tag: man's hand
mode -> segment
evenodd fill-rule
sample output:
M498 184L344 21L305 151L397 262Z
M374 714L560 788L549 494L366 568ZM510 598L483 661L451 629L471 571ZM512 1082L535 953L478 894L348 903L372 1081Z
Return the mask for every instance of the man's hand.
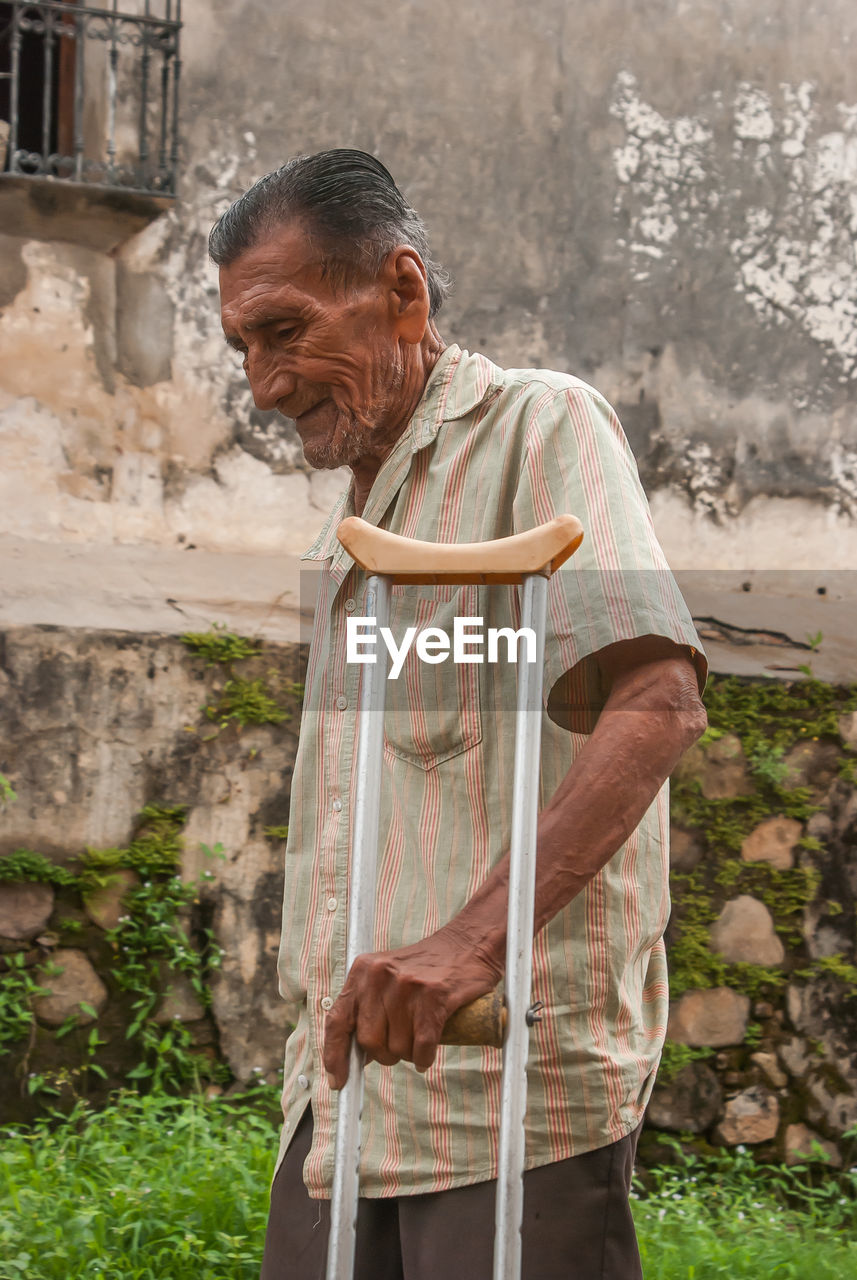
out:
M333 1089L342 1089L348 1076L350 1042L353 1034L368 1060L390 1066L401 1060L413 1062L419 1072L427 1070L433 1063L444 1024L457 1009L496 987L503 965L480 953L471 940L449 926L415 944L391 951L360 955L354 962L343 989L325 1021L323 1060Z

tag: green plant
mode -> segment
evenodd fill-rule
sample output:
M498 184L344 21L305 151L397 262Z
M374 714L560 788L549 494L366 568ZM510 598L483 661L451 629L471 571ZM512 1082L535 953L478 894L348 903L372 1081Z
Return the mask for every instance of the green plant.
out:
M17 794L6 776L0 772L0 812L17 800Z
M853 1171L839 1178L804 1164L792 1168L776 1165L761 1165L742 1147L715 1157L685 1153L678 1142L662 1134L662 1142L674 1151L670 1163L660 1164L638 1180L631 1197L644 1271L661 1280L707 1280L722 1277L738 1280L775 1276L783 1280L842 1280L857 1268L857 1176Z
M815 974L827 974L842 982L848 989L843 996L844 1000L857 998L857 966L846 960L842 953L835 954L817 959L814 963Z
M292 719L290 713L276 701L267 683L261 678L250 680L235 676L226 682L216 703L205 707L206 718L217 723L222 727L233 720L242 725L250 724L279 723Z
M667 1039L664 1044L658 1071L658 1080L662 1083L670 1083L687 1066L693 1062L704 1060L713 1056L714 1050L709 1047L693 1047Z
M77 877L75 873L52 862L42 855L27 849L22 848L0 858L0 882L33 882L64 886L77 884Z
M33 997L47 993L35 980L31 973L25 966L23 953L13 953L5 957L5 971L0 987L0 1057L7 1052L10 1045L27 1037L32 1030L34 1018L32 1008Z
M186 633L180 637L181 641L194 656L205 658L207 665L226 664L258 656L262 650L258 643L230 632L223 623L214 623L207 633Z
M132 996L132 1018L125 1037L138 1039L142 1060L128 1074L128 1079L149 1080L156 1084L185 1083L193 1079L212 1078L217 1068L209 1059L195 1052L189 1030L176 1020L165 1028L154 1019L166 973L183 973L203 1008L211 1004L207 973L219 967L223 956L209 929L203 930L201 946L193 945L184 922L189 910L198 899L199 883L184 883L176 871L182 848L181 832L185 810L150 806L142 812L142 826L127 850L107 850L106 867L130 866L143 876L142 883L125 894L126 913L106 936L116 955L111 972L118 986ZM203 880L212 879L211 871L203 873ZM93 851L87 852L91 868Z
M264 835L269 838L277 840L285 840L288 836L288 825L274 825L264 827Z
M145 1096L124 1090L99 1111L79 1102L68 1117L55 1113L31 1128L4 1131L0 1180L0 1275L5 1280L87 1280L100 1276L114 1280L252 1280L258 1277L268 1204L268 1188L277 1146L276 1090L262 1087L236 1099L177 1098L156 1090ZM66 1081L45 1080L47 1089L61 1089Z
M785 752L784 746L765 746L759 745L749 759L751 768L756 777L762 779L774 786L779 786L787 779L789 771L788 766L783 759Z

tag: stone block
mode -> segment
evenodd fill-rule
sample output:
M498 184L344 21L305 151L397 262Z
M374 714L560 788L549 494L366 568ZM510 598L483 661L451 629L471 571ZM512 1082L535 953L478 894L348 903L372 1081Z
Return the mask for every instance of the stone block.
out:
M828 789L837 776L840 753L838 746L830 741L815 740L799 743L788 752L784 760L787 770L785 785L792 787L809 787L816 798L820 798Z
M715 1073L704 1062L693 1062L684 1067L670 1082L656 1083L647 1111L647 1120L649 1124L668 1131L701 1133L708 1129L718 1116L722 1103L722 1091Z
M784 1147L785 1161L787 1165L809 1162L825 1163L834 1168L842 1168L842 1158L834 1143L826 1140L813 1130L800 1122L786 1126L784 1138Z
M785 956L784 946L775 932L772 918L767 908L763 903L749 895L741 895L726 904L710 931L711 947L731 963L743 962L761 965L776 965L782 963Z
M780 871L793 867L795 848L802 832L801 823L794 819L777 816L765 821L755 828L742 843L741 856L745 861L752 862L765 861Z
M838 725L840 733L845 744L852 750L857 751L857 711L853 711L839 717Z
M685 754L675 772L676 777L683 780L692 777L698 779L703 795L708 799L732 798L753 792L753 783L740 739L735 734L727 734L703 746L698 743Z
M778 1048L778 1054L779 1060L793 1078L799 1079L805 1075L810 1065L810 1054L806 1043L798 1037L791 1037L790 1039L781 1043Z
M11 882L0 884L0 937L23 941L31 939L43 931L52 912L54 903L54 889L49 885L30 882Z
M114 929L126 911L122 902L127 892L140 884L140 878L136 872L129 868L118 868L109 874L104 885L86 894L84 898L86 913L90 920L104 930Z
M669 836L670 842L670 867L682 871L691 871L702 858L702 846L700 841L693 833L678 827L671 827Z
M40 1021L50 1026L60 1026L72 1015L80 1026L93 1022L92 1016L80 1008L81 1002L92 1005L99 1014L108 1000L108 992L85 953L75 949L58 949L52 955L50 965L37 973L37 982L51 994L35 998L33 1006L36 1016Z
M751 1055L751 1062L758 1067L764 1076L767 1084L774 1088L785 1088L788 1083L788 1077L781 1069L774 1054L759 1051Z
M746 996L725 987L686 991L671 1009L667 1034L669 1039L696 1047L736 1045L742 1042L745 1034L750 1010L750 999Z
M175 1020L182 1022L194 1022L204 1018L206 1011L187 976L179 970L170 974L162 997L154 1014L155 1021L163 1025Z
M779 1125L780 1110L776 1096L761 1086L753 1086L727 1101L723 1116L715 1132L716 1140L731 1146L742 1144L756 1144L772 1140L776 1136Z

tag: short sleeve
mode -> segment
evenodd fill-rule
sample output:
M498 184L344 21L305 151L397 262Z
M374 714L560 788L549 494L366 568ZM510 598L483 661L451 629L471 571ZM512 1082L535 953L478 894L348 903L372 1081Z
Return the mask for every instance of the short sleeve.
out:
M550 718L563 727L581 733L591 733L606 698L594 654L612 643L647 636L663 636L686 648L696 670L701 693L708 667L694 625L659 545L633 456L615 413L602 396L582 382L564 388L547 390L531 408L523 465L514 502L515 531L533 527L565 512L577 516L584 528L584 540L576 553L550 580L545 659L545 703Z

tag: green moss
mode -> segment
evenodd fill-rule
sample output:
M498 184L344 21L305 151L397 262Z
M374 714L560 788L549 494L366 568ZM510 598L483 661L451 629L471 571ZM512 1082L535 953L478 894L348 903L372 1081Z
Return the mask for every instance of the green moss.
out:
M658 1074L658 1080L662 1083L670 1083L687 1066L691 1063L709 1058L714 1054L714 1050L709 1047L696 1048L667 1039L664 1044Z
M751 682L735 677L711 680L704 697L710 727L724 733L736 733L741 740L748 759L776 748L788 749L797 742L824 737L839 739L839 716L857 708L857 684L841 692L814 678L793 682L768 681Z
M848 989L844 996L845 1000L857 998L857 966L845 959L843 953L836 954L820 958L815 961L813 967L813 976L823 974L832 976L844 984Z
M687 990L725 986L754 998L766 992L777 990L785 984L786 974L781 968L740 962L727 962L721 954L711 949L710 928L719 913L713 889L706 885L703 870L697 869L694 873L672 876L674 908L671 924L672 941L669 949L670 991L674 999ZM722 864L714 881L732 890L738 886L763 898L769 906L772 901L779 903L786 923L782 927L787 929L790 918L786 910L797 910L797 902L804 903L806 894L811 892L806 883L812 880L812 872L779 872L765 864L743 864L733 859ZM799 876L801 887L800 892L788 881L784 888L770 888L778 877ZM740 885L745 876L748 883Z

